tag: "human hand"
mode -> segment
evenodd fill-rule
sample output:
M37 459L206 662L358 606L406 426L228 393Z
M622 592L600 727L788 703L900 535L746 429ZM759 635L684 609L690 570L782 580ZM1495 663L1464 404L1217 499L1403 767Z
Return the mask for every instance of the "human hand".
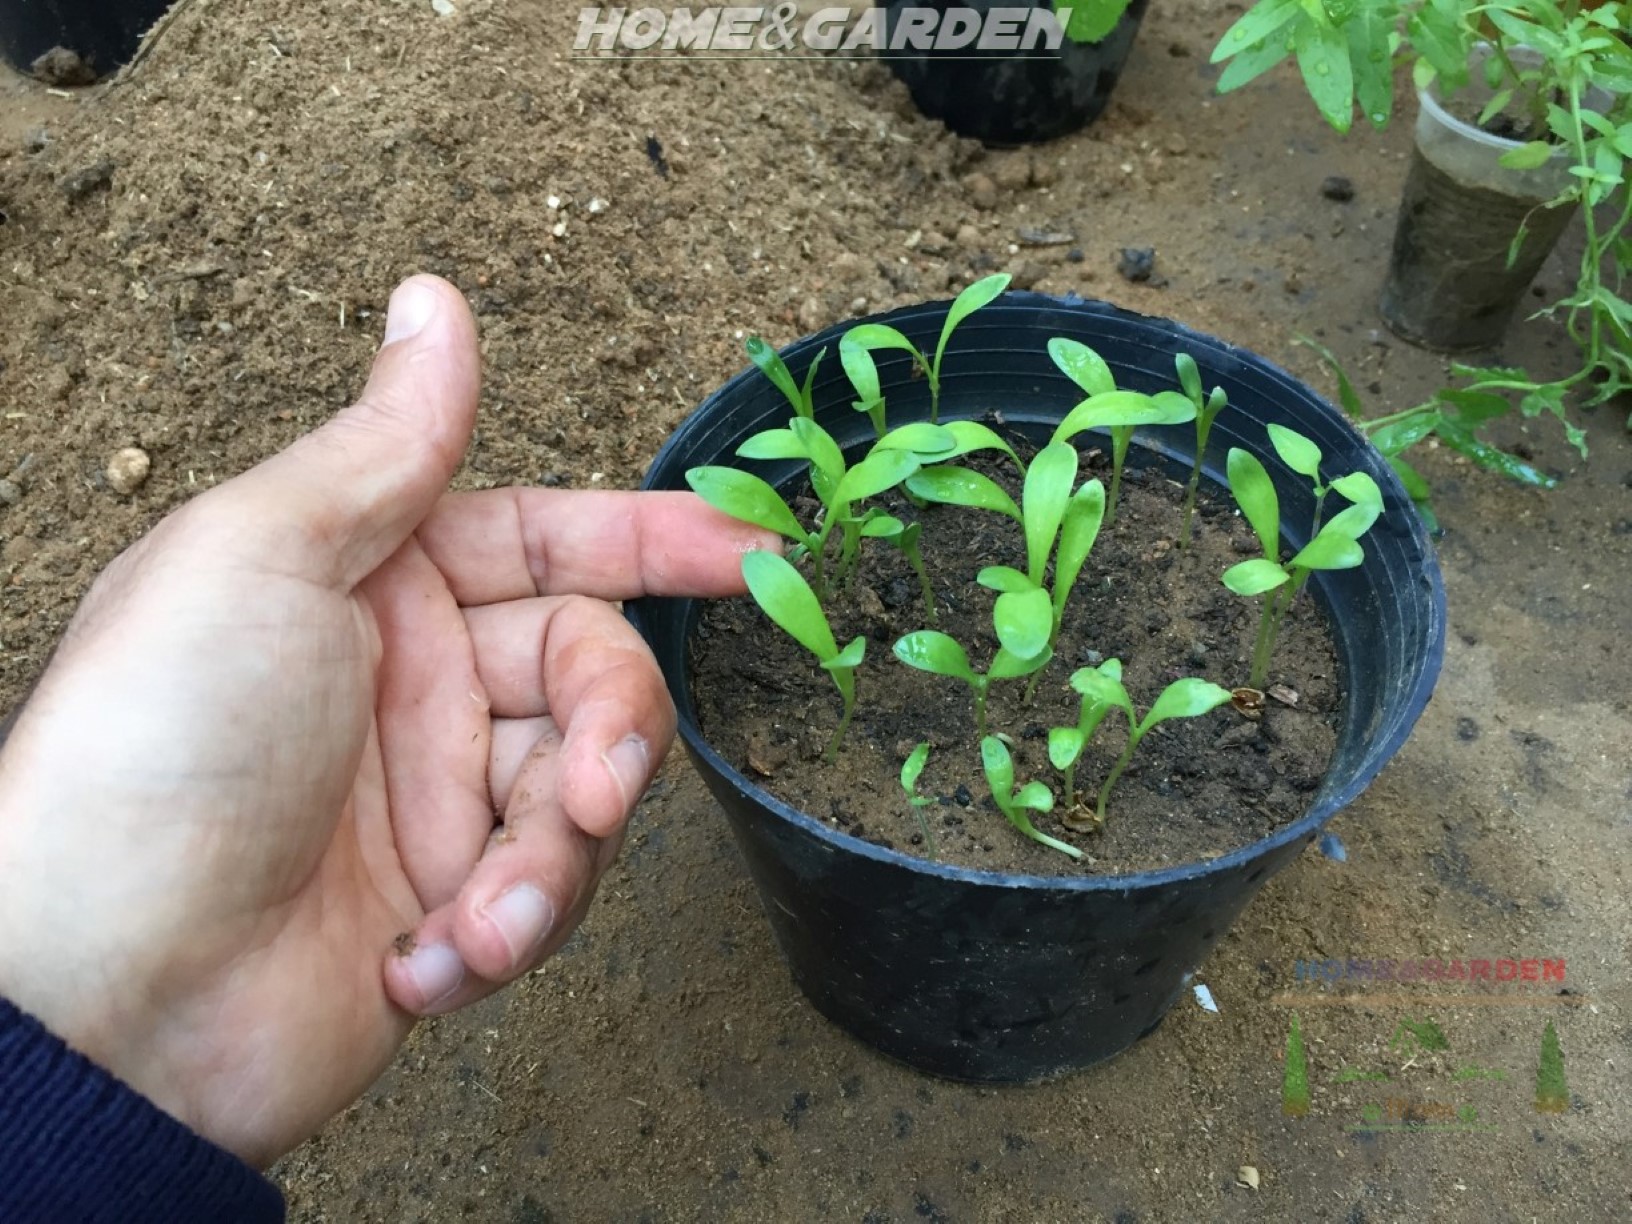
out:
M0 755L0 992L178 1118L251 1162L265 1165L318 1129L383 1071L417 1016L453 1011L532 969L569 936L618 847L624 822L673 741L674 714L651 654L608 601L649 593L723 595L740 591L739 554L771 541L683 494L513 490L444 495L473 429L479 381L475 326L456 289L419 276L393 294L385 342L361 401L275 457L188 503L114 561L92 587Z

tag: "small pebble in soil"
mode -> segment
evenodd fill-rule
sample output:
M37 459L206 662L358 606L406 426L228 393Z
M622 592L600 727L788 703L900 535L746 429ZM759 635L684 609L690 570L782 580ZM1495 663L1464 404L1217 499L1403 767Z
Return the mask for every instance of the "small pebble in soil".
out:
M1464 716L1457 719L1456 732L1459 739L1465 742L1470 742L1479 738L1481 733L1480 725L1471 717Z
M1079 264L1085 261L1085 252L1080 248L1071 248L1066 255L1066 260L1072 263Z
M128 447L116 452L109 460L104 473L109 487L119 495L128 495L136 491L148 478L151 468L151 461L146 452L138 448Z
M984 210L994 209L1000 201L996 185L986 174L975 173L964 180L964 185L968 191L971 202L978 208Z
M1335 861L1342 863L1347 861L1347 853L1345 845L1335 833L1327 833L1322 838L1319 844L1320 852L1326 857Z
M61 180L60 188L70 202L77 202L100 190L110 188L115 168L113 161L103 160L70 173Z
M973 801L973 797L969 789L966 785L959 785L954 793L954 798L956 803L963 807L968 807L972 805Z
M1327 199L1339 202L1347 202L1353 199L1355 194L1355 188L1352 180L1345 176L1339 175L1333 175L1325 178L1321 185L1321 194Z
M1117 265L1118 271L1126 280L1136 283L1149 282L1154 271L1156 253L1154 248L1123 248L1118 255Z
M22 500L23 492L21 487L13 481L6 479L0 481L0 503L7 505L15 505Z

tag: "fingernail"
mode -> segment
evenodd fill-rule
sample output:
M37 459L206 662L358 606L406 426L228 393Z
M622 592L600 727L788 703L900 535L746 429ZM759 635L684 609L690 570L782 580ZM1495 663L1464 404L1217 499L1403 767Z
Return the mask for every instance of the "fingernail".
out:
M488 904L482 912L500 934L510 952L510 969L518 968L529 960L553 924L553 907L542 892L531 884L518 884Z
M438 310L440 304L437 292L420 282L408 281L397 287L390 298L386 325L382 346L410 338L418 334L427 326Z
M462 984L465 974L464 964L457 951L448 943L434 943L419 946L401 962L423 1001L422 1006L428 1010L450 997Z
M640 797L646 786L650 761L649 750L644 739L637 735L629 735L604 752L602 760L620 790L625 810L629 810Z

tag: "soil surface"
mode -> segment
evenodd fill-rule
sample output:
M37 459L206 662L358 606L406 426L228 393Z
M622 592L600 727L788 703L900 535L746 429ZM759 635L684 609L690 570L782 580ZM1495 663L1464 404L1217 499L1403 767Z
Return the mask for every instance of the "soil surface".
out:
M1207 53L1244 6L1219 0L1155 0L1107 114L1090 130L1036 150L986 153L914 116L904 92L876 63L572 61L575 9L514 0L453 0L445 17L420 0L192 0L133 74L64 99L15 82L0 91L0 478L0 693L14 703L39 672L91 577L162 515L321 422L362 386L393 282L418 269L450 275L477 309L488 372L482 416L460 483L628 486L683 414L743 365L739 331L760 330L779 344L858 313L946 295L992 269L1047 291L1099 296L1230 339L1331 390L1302 333L1332 348L1375 414L1409 408L1442 384L1447 363L1383 332L1376 314L1416 105L1403 81L1392 128L1337 137L1317 116L1291 63L1235 95L1216 98ZM1273 878L1198 971L1217 1012L1186 996L1154 1036L1104 1067L1032 1090L998 1091L932 1081L882 1060L821 1020L792 986L719 812L678 752L647 799L580 935L538 973L468 1012L422 1025L366 1098L275 1168L296 1221L1342 1221L1616 1221L1632 1212L1632 990L1632 761L1632 447L1616 404L1587 417L1588 462L1547 421L1504 421L1495 436L1564 479L1551 493L1504 484L1443 449L1419 453L1440 514L1451 632L1444 676L1415 734L1381 777L1328 827L1337 840ZM1567 983L1310 982L1298 964L1562 957ZM1545 320L1517 323L1492 357L1552 377L1571 368L1568 338ZM1570 1107L1558 1115L1534 1109L1540 1041L1550 1021L1564 1053ZM1307 1051L1310 1112L1282 1112L1283 1058L1294 1009ZM130 494L109 485L108 460L131 445L151 456L151 475ZM1538 276L1536 306L1573 283L1575 230ZM1380 1127L1471 1107L1480 1129ZM1155 252L1147 281L1117 275L1123 249ZM1404 1021L1435 1021L1445 1042L1427 1050ZM1022 235L1059 232L1072 242L1034 247Z
M705 608L693 642L693 677L700 724L710 743L760 787L851 836L953 865L1028 875L1114 874L1205 861L1262 838L1303 814L1332 754L1341 696L1337 659L1319 611L1307 595L1295 604L1280 631L1270 677L1284 700L1252 705L1250 718L1227 705L1199 718L1161 723L1146 736L1112 792L1103 831L1073 831L1094 816L1094 799L1127 742L1122 715L1108 717L1075 767L1078 806L1068 807L1063 782L1047 757L1048 728L1077 725L1082 701L1068 683L1071 672L1115 658L1123 664L1123 681L1141 717L1169 681L1191 674L1232 689L1247 683L1260 603L1230 594L1217 579L1225 568L1261 550L1225 495L1202 499L1189 550L1179 551L1185 488L1159 470L1141 471L1129 463L1113 522L1103 528L1065 610L1054 656L1027 702L1025 680L992 683L986 730L1010 737L1017 787L1040 778L1056 798L1052 813L1032 813L1037 829L1083 850L1079 861L1019 834L995 806L981 766L980 740L970 690L962 681L909 669L889 653L899 637L927 626L918 580L901 553L885 545L865 548L850 586L833 599L829 617L840 644L865 635L868 657L857 673L858 712L832 765L823 756L842 707L830 678L747 598ZM926 571L933 566L939 629L965 646L975 667L985 669L998 648L991 616L996 594L973 583L984 565L1027 566L1020 524L995 513L934 505L917 514L905 497L890 494L878 503L902 522L921 522ZM900 766L920 740L932 746L916 792L933 803L914 810L900 788ZM1020 499L1012 467L965 459ZM1110 484L1110 460L1097 450L1082 472Z

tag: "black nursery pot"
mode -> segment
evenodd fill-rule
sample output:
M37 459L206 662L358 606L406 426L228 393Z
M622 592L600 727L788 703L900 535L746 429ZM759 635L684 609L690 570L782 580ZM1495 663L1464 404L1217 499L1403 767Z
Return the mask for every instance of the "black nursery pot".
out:
M1029 51L987 50L971 47L945 51L888 51L886 61L894 74L906 84L918 109L958 133L993 145L1010 146L1047 140L1081 129L1103 112L1129 55L1149 0L1134 0L1115 28L1099 43L1083 44L1065 38L1055 52L1038 47ZM990 11L1057 7L1048 0L889 0L886 26L893 36L904 8L932 8L942 13L943 26L950 12L970 9L985 21Z
M75 53L96 75L107 74L125 63L134 55L144 34L171 5L172 0L10 0L0 5L0 52L12 66L27 73L41 56L58 47Z
M1347 693L1334 760L1306 815L1264 840L1206 863L1120 876L1025 877L966 869L921 860L850 837L759 789L706 741L698 728L688 673L688 639L701 610L697 601L653 597L631 604L629 615L655 653L678 708L680 733L698 769L725 810L797 983L822 1013L876 1049L920 1069L959 1080L1004 1083L1040 1081L1111 1057L1155 1029L1206 954L1271 875L1295 858L1333 814L1357 796L1404 742L1432 692L1444 652L1444 589L1425 528L1387 462L1325 401L1283 371L1248 352L1173 324L1101 304L1013 292L968 318L952 338L943 375L941 417L1000 418L1006 428L1042 442L1082 393L1052 365L1044 347L1051 336L1071 337L1099 350L1123 386L1148 392L1172 387L1174 354L1190 352L1208 386L1223 385L1231 403L1214 425L1203 465L1208 480L1220 485L1228 448L1239 446L1260 457L1278 485L1285 523L1308 524L1313 510L1309 484L1280 464L1264 433L1270 421L1296 428L1322 448L1330 472L1366 470L1383 490L1386 512L1365 539L1366 562L1358 569L1318 576L1310 585L1333 626ZM786 423L788 404L762 375L751 369L729 381L684 422L652 462L644 487L681 490L686 469L706 463L745 464L734 452L748 435ZM825 347L814 390L817 420L846 448L865 446L872 435L834 356L845 324L798 342L783 354L797 378ZM908 360L880 353L880 372L892 425L928 417L926 381L910 377ZM876 316L932 350L948 305L937 302ZM1168 428L1145 440L1142 461L1189 464L1194 432ZM800 470L791 463L750 464L774 483L792 484Z

